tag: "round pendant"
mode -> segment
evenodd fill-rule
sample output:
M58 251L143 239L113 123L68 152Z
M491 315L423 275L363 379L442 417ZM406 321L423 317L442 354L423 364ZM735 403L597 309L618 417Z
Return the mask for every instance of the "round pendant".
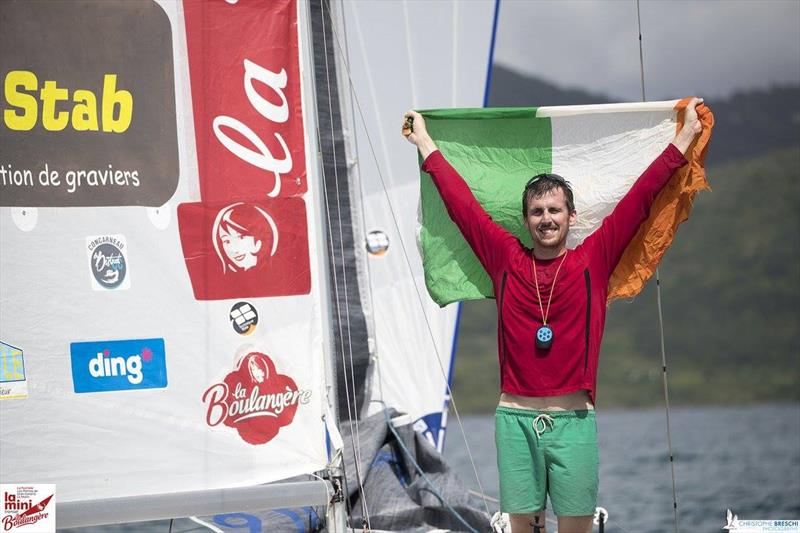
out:
M553 331L548 325L543 325L537 330L536 335L536 347L539 349L546 350L551 347L554 335Z

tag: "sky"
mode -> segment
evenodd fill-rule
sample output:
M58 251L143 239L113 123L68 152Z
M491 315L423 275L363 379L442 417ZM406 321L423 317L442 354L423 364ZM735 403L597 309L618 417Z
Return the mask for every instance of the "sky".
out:
M726 97L737 90L769 87L778 84L800 85L800 0L709 0L687 1L642 0L640 4L646 93L649 100L694 95L706 97ZM501 0L495 55L495 62L565 87L579 87L626 101L641 100L637 13L635 0Z

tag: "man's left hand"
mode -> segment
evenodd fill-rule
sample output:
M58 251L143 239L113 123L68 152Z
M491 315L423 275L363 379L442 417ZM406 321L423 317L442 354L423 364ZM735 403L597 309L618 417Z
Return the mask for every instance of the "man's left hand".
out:
M708 108L703 105L703 99L695 97L690 100L687 105L685 110L683 126L676 136L672 143L685 155L692 142L702 130L702 123L699 116L707 112Z

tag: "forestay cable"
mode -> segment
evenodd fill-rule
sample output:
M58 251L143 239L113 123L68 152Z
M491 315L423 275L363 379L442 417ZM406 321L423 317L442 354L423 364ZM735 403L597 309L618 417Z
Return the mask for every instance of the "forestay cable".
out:
M353 450L355 471L360 493L360 499L363 513L367 528L371 528L369 514L360 466L361 461L360 438L358 423L357 402L353 369L352 343L350 330L349 311L349 302L346 277L346 264L343 247L343 235L341 215L341 208L339 201L338 161L335 146L335 137L333 129L333 117L330 82L330 73L327 52L327 35L325 19L325 1L320 1L323 44L325 55L325 66L333 161L334 167L334 184L336 191L340 252L343 274L343 288L345 299L345 312L347 331L347 345L350 361L350 371L352 383L348 383L347 366L344 350L345 344L344 334L342 327L338 279L335 261L332 268L339 326L340 344L342 348L342 366L348 415L354 430L351 430L351 442ZM334 259L336 252L333 242L329 202L325 192L325 201L328 231L331 254ZM323 165L323 185L327 191L327 180ZM321 136L320 138L320 155L324 162L324 157L321 147ZM356 406L351 405L351 393L353 402ZM319 136L319 126L317 126Z
M674 521L674 532L678 533L677 493L674 460L671 439L670 408L668 388L668 381L665 346L665 340L663 322L663 316L661 298L660 275L659 268L656 268L656 286L658 317L659 322L661 355L662 359L662 378L665 402L666 426L668 450L672 480L673 509ZM642 102L646 101L644 77L642 37L641 27L640 6L639 0L636 0L638 29L640 68L641 92Z
M343 48L335 27L332 27L332 34L342 56L349 83L367 139L371 154L376 166L377 172L393 222L397 230L402 252L409 271L412 275L411 280L417 296L428 333L430 337L442 376L446 385L447 392L450 396L456 418L465 443L466 450L479 488L482 496L484 492L466 436L454 396L450 386L433 332L425 310L424 300L413 275L413 270L402 234L399 222L388 193L388 190L367 124L352 78L350 66L346 59ZM484 496L483 502L487 515L491 516L487 502ZM375 99L374 89L371 85L373 99Z
M327 194L322 194L325 206L324 210L326 218L328 233L327 232L329 250L332 256L334 255L332 224L330 217L330 211ZM318 151L317 155L321 163L321 174L323 186L322 189L326 191L326 177L322 147L322 140L320 128L317 120L315 125L318 147ZM308 43L308 61L310 65L314 65L313 50L313 27L309 22ZM337 319L340 315L340 311L338 307L338 283L337 272L334 264L330 271L332 273L337 306ZM345 399L347 403L348 417L352 417L352 408L350 402L349 385L345 374ZM313 115L318 117L319 113L317 99L312 99ZM345 475L342 481L345 494L349 493L347 480ZM339 320L339 337L340 343L344 344L341 324ZM311 75L311 81L316 96L316 79ZM341 416L337 409L337 427L341 425ZM348 499L345 502L349 513L350 507L350 503ZM355 455L355 443L353 442L353 449ZM351 434L351 442L353 437Z
M341 21L342 31L344 35L344 44L343 61L347 63L350 57L349 44L347 36L347 29L346 18L344 12L344 7L341 7ZM383 383L381 375L381 367L379 358L371 354L372 362L375 366L378 379L377 387L379 400L382 402L384 398L383 393ZM361 181L359 176L358 181L359 185L358 189L360 194L359 202L360 222L363 226L366 222L366 218L364 214L364 206L366 202L363 187L360 186ZM369 302L369 307L372 319L374 320L374 314L375 306L372 289L366 291ZM366 271L370 289L373 284L372 271L369 264L369 261L365 261ZM357 158L358 151L358 139L357 135L352 135L351 140L353 151ZM349 91L350 103L349 109L355 109L354 95L354 91ZM350 123L351 131L355 131L355 120L354 117ZM357 159L352 162L352 166L357 164ZM372 378L370 378L370 385L372 382ZM350 162L347 167L350 168Z

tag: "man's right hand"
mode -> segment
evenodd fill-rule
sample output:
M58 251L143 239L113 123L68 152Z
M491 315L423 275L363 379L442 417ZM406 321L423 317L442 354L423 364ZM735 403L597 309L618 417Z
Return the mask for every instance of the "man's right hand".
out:
M402 129L402 133L408 141L416 146L425 160L430 154L438 149L433 141L428 134L424 118L417 111L410 110L404 114Z

